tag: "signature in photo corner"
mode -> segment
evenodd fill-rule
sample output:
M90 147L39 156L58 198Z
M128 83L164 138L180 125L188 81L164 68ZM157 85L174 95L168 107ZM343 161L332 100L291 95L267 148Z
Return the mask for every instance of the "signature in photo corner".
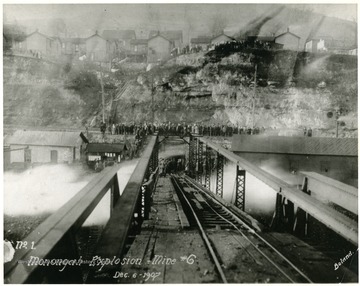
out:
M15 250L10 241L4 240L4 263L6 263L12 261L14 257L15 251Z
M358 253L358 249L357 248L354 252L350 250L344 257L340 258L338 262L334 263L334 269L335 271L339 269L345 262L351 258L352 261L352 257L357 251Z

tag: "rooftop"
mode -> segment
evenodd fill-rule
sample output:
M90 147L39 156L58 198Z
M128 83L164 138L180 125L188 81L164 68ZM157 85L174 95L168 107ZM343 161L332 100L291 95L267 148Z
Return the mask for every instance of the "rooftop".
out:
M154 37L158 35L159 34L165 38L171 41L177 40L181 40L182 42L183 34L182 30L177 30L161 31L151 30L149 34L149 39Z
M7 138L6 139L8 145L25 145L48 146L75 147L81 145L82 141L80 136L81 132L57 131L34 131L18 130L12 135Z
M133 30L104 30L101 36L107 40L116 40L120 39L124 40L131 39L135 39L136 37L135 31Z
M354 156L358 155L357 146L358 148L358 140L353 138L339 138L317 137L297 137L275 136L269 136L255 135L251 136L247 135L235 135L232 140L232 152L262 153L295 154L306 155Z
M128 149L125 143L118 143L114 144L104 143L89 143L87 146L87 151L90 153L120 153L125 150L129 150Z

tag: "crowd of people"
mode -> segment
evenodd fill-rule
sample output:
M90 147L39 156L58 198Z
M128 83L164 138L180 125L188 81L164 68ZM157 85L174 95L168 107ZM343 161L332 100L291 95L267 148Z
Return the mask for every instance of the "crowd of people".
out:
M145 122L141 124L129 123L130 124L122 123L111 123L107 129L105 123L101 123L100 129L103 134L105 134L106 130L111 134L116 135L134 135L137 137L142 138L147 135L150 135L157 132L161 135L169 135L186 136L190 134L195 134L205 136L223 136L230 137L236 134L256 135L264 132L266 128L261 128L257 127L253 128L242 126L237 126L233 124L211 124L195 123L191 124L185 123L174 123L170 122L162 123L153 123Z

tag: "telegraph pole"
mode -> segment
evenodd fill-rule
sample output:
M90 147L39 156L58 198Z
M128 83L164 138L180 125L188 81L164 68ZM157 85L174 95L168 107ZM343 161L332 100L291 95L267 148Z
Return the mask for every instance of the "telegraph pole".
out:
M101 69L100 71L100 82L101 86L102 102L102 120L105 124L105 103L104 92L103 77Z
M252 103L252 129L254 129L255 121L254 123L255 109L255 105L256 91L256 87L257 71L257 64L255 64L254 82L254 84L253 98Z

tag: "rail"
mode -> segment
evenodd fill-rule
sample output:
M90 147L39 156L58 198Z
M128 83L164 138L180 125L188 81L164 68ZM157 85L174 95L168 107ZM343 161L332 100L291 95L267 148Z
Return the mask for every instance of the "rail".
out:
M263 182L295 204L318 220L349 241L357 245L358 243L358 227L357 222L351 219L339 212L304 193L280 179L254 165L245 159L218 145L205 138L196 137L202 142L231 161Z
M12 261L5 264L4 274L6 283L16 284L29 283L83 283L80 260L75 239L75 235L106 193L111 192L110 218L108 224L113 224L117 219L117 223L114 227L118 236L111 241L102 239L102 243L108 243L104 249L111 248L119 253L124 246L125 237L129 230L134 211L139 207L140 190L144 180L150 173L156 169L157 161L157 151L156 147L157 134L150 139L143 156L139 161L132 176L129 180L122 195L120 196L117 173L120 167L115 166L100 173L63 206L49 217L27 236L24 241L31 242L34 246L17 250ZM65 266L63 271L59 271L58 263L63 263L73 261L73 265ZM121 243L117 245L113 245L115 240Z

